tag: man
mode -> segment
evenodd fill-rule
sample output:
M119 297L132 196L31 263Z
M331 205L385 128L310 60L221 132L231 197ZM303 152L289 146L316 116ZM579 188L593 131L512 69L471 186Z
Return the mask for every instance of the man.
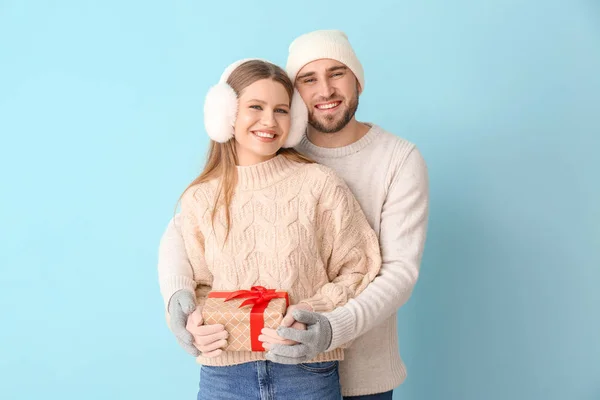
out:
M352 343L345 351L345 360L340 363L340 377L344 399L391 399L393 389L405 380L406 370L399 353L396 329L396 312L409 298L417 280L426 234L428 215L428 180L426 164L415 145L393 135L374 124L360 123L354 116L365 84L363 68L344 33L336 30L323 30L302 35L291 43L286 69L309 110L309 125L306 135L296 149L318 162L334 169L346 182L358 200L370 224L378 235L382 254L381 272L362 293L344 306L323 315L298 309L292 313L293 318L286 318L283 325L290 326L294 321L307 324L307 331L283 327L275 331L265 329L261 338L269 351L266 356L271 361L291 364L307 362L319 353ZM222 326L203 326L198 312L189 316L195 307L192 299L178 299L169 306L172 328L182 346L195 355L198 348L205 357L219 354L227 336ZM189 263L176 225L172 221L162 240L160 262L171 263ZM299 343L294 345L280 344L282 337Z

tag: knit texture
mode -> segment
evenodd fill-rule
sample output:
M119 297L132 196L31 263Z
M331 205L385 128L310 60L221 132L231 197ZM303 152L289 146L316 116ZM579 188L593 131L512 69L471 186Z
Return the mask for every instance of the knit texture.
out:
M294 83L298 74L302 69L307 64L320 59L333 59L347 66L351 70L358 80L360 87L360 91L364 90L365 82L363 67L355 53L345 33L339 30L318 30L301 35L290 44L286 67L286 71Z
M279 155L269 161L248 167L238 167L238 183L231 205L231 228L227 237L225 210L220 206L213 225L211 214L217 193L218 181L212 181L193 186L182 197L181 232L191 267L186 273L171 271L167 267L163 268L160 278L161 289L166 302L174 292L180 289L191 289L194 281L198 296L204 295L210 288L221 291L244 289L257 285L287 291L292 305L301 302L310 305L316 312L326 312L342 306L362 291L377 276L381 263L378 240L356 200L343 180L327 167L316 164L299 164ZM207 359L200 357L199 362L208 365L229 365L265 359L264 353L240 352L224 352L220 357ZM319 355L314 361L343 360L343 350L338 348Z

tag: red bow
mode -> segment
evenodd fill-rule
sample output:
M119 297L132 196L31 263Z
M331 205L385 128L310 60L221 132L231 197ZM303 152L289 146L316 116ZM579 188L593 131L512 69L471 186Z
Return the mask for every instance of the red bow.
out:
M247 298L239 307L240 308L250 304L255 305L259 305L264 303L268 303L272 299L282 297L277 294L275 289L267 289L261 286L254 286L249 290L239 290L231 293L224 301L229 301L238 298Z

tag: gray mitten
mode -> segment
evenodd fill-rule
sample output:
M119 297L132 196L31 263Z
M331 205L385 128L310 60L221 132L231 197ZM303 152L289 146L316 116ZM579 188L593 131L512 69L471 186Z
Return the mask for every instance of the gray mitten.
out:
M200 351L193 345L193 336L186 328L187 320L190 314L193 313L196 308L195 295L190 291L182 289L174 293L169 301L168 310L170 317L170 327L181 347L189 354L196 357L200 355Z
M307 330L301 330L285 327L279 327L276 332L281 337L298 342L298 344L292 345L273 345L266 355L267 359L273 362L284 364L296 364L308 362L324 351L330 346L332 338L332 332L331 325L328 319L321 314L300 309L296 309L292 313L295 320L307 325Z

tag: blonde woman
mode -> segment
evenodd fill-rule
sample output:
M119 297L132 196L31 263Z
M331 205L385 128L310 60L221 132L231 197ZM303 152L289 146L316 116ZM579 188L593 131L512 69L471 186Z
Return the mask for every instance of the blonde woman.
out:
M377 238L348 187L331 169L315 163L292 149L300 140L306 128L307 110L287 75L280 67L262 60L243 60L227 67L220 81L207 95L205 110L205 125L211 140L208 158L203 171L182 194L179 221L191 269L159 262L159 278L161 290L170 319L170 325L180 344L202 364L198 399L220 398L235 399L261 398L270 392L269 398L341 399L337 362L343 359L343 349L338 348L320 354L308 363L295 365L278 364L267 361L264 352L223 351L228 335L221 325L202 325L201 310L209 290L231 291L260 286L287 291L291 300L288 315L295 307L319 313L330 311L345 304L363 290L377 275L381 262ZM193 347L194 341L189 331L211 339L212 348ZM302 329L302 324L296 322L295 327ZM292 344L281 339L282 344Z

